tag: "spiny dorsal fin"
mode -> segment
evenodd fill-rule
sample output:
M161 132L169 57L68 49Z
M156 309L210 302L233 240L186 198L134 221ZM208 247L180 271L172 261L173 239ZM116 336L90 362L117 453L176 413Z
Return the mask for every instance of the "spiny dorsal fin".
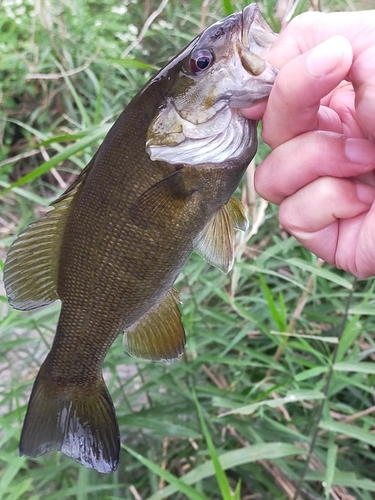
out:
M177 291L173 288L164 298L161 302L144 315L139 321L125 332L123 343L125 350L131 355L137 358L158 361L170 362L177 359L184 352L185 340L185 336L184 329L181 322L181 314L177 306L178 298Z
M92 164L91 162L61 197L52 204L54 208L45 216L32 224L18 236L11 246L6 259L4 270L4 282L7 295L10 303L15 309L28 310L46 305L59 298L57 292L57 286L60 251L66 224L70 211L71 203L79 188L86 178Z
M236 197L231 197L227 204L220 207L211 220L208 222L203 230L194 241L194 248L196 252L210 264L220 269L222 272L227 273L232 269L234 260L234 229L246 230L248 225L245 209L241 202Z

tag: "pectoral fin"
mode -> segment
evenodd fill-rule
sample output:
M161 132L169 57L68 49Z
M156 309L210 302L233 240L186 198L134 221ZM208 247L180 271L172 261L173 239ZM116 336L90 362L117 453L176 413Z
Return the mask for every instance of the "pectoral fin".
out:
M238 198L232 196L228 202L226 206L230 217L233 223L234 228L242 231L246 231L248 229L249 225L248 219L246 213L245 207Z
M10 304L17 309L28 310L46 305L59 298L57 292L58 271L61 247L66 225L71 208L71 204L78 190L86 178L90 168L89 164L75 182L60 198L53 203L54 209L41 219L33 223L24 231L18 237L11 246L7 256L4 269L4 282L6 291Z
M124 333L124 337L123 344L126 351L131 355L138 358L156 361L161 361L170 362L176 359L183 353L185 344L185 336L184 329L181 322L181 314L177 305L178 298L177 291L173 289L161 302L145 315L133 326Z
M234 229L246 230L248 225L244 207L240 201L234 197L231 197L228 203L220 208L198 236L194 242L194 250L210 264L220 269L222 272L227 273L232 269L234 260Z
M190 186L186 186L184 182L182 171L177 171L172 174L161 181L152 186L137 199L130 209L130 215L133 222L139 227L143 229L147 229L152 224L161 226L172 223L174 218L178 218L179 214L184 211L190 197L194 191Z

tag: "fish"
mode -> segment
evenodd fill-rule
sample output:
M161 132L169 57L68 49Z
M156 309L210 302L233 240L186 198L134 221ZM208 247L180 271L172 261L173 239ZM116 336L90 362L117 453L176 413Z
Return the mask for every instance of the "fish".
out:
M171 362L183 355L186 340L174 282L193 251L226 273L233 266L235 230L246 230L248 223L244 207L233 194L257 148L257 122L244 119L239 110L269 95L277 72L261 55L277 38L254 3L231 15L207 28L173 59L137 93L115 122L92 159L73 183L53 204L48 214L32 224L11 244L5 264L4 283L10 304L18 310L30 310L61 300L61 309L53 344L40 369L33 386L21 434L19 449L21 455L33 458L56 449L88 468L104 473L114 472L118 468L121 445L119 429L113 403L102 376L102 365L107 352L119 333L124 332L124 348L128 354L144 360Z

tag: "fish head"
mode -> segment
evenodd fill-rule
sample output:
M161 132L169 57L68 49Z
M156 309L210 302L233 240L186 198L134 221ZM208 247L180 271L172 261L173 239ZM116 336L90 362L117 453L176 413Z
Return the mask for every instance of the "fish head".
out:
M201 33L189 46L156 77L155 82L160 78L166 78L170 85L149 127L146 148L152 160L158 160L176 164L198 165L204 163L220 164L229 159L238 157L246 150L254 150L254 132L256 124L245 119L239 111L240 107L248 107L256 101L269 95L276 76L277 72L262 56L277 38L262 16L256 4L251 4L241 12L232 15L214 24Z

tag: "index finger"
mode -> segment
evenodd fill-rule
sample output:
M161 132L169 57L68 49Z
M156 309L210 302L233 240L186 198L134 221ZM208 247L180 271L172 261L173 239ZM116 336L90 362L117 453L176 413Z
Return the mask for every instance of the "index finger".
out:
M320 103L322 98L335 89L347 75L352 63L352 50L349 41L341 36L334 36L306 53L302 54L288 62L281 70L277 77L269 98L263 119L263 139L273 148L301 134L318 128Z
M266 56L267 61L277 68L281 69L291 60L307 52L332 36L338 35L346 37L352 46L353 56L353 64L347 77L353 84L357 92L357 104L359 108L359 119L367 130L371 131L375 135L373 115L375 110L375 79L373 62L375 57L375 10L368 11L328 13L308 12L295 17L282 31ZM258 119L262 117L265 108L264 104L256 108L250 108L243 110L243 114L251 119Z
M281 33L279 37L271 48L266 59L277 68L281 68L294 58L306 52L322 42L335 35L345 36L350 42L353 53L353 63L346 78L353 84L356 92L356 105L358 120L364 130L368 132L368 137L372 139L375 135L375 123L373 119L375 112L375 75L373 62L375 58L375 10L331 13L308 12L294 18Z
M353 49L354 63L356 62L357 57L369 48L375 45L375 34L374 30L375 16L375 10L368 11L330 13L310 12L299 15L292 20L280 34L267 55L267 60L273 65L278 68L282 67L288 62L294 58L308 51L314 47L335 35L343 36L348 39Z

